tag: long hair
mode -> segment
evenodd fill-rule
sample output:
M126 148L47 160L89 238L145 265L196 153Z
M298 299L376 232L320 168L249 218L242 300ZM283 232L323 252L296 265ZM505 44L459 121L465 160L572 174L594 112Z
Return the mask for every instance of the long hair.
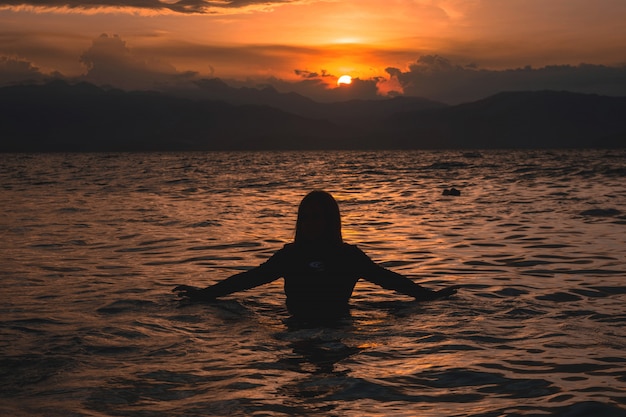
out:
M318 231L319 236L316 243L329 244L340 244L343 242L341 228L341 220L340 211L337 203L332 195L324 191L317 190L311 192L304 197L299 206L296 226L295 243L304 243L310 241L303 228L303 224L307 216L311 216L312 211L316 216L320 216L324 221L324 226L323 230Z

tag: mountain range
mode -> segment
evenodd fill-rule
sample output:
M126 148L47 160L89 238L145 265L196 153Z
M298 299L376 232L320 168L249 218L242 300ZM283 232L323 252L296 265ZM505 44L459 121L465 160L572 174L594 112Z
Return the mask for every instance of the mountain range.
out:
M376 100L355 100L332 103L320 103L294 93L281 93L272 88L234 88L217 79L199 81L195 90L166 92L126 91L83 83L72 84L64 81L54 81L44 84L18 85L0 88L0 152L234 150L309 149L441 149L626 147L626 98L552 91L505 92L474 102L451 106L423 98L399 97Z

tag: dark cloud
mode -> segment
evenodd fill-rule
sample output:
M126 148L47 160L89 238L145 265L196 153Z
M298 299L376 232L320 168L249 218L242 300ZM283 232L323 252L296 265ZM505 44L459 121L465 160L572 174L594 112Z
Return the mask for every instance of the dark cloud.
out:
M271 84L281 91L285 92L292 91L310 97L317 101L324 102L330 102L360 99L365 100L382 98L378 93L376 79L361 80L355 77L350 85L344 85L340 86L330 85L320 77L316 79L307 79L297 82L283 82ZM336 79L333 75L327 74L325 77Z
M369 100L382 98L378 91L377 87L378 79L361 80L357 78L353 78L351 85L336 86L337 76L324 71L316 77L305 77L300 80L292 81L274 77L270 77L263 79L249 79L245 81L233 80L225 80L230 86L240 87L261 88L270 86L279 92L284 93L289 93L293 92L312 99L319 102L332 102L352 100Z
M398 68L389 67L384 70L389 76L389 78L379 77L377 82L378 94L385 96L398 96L404 94L404 89L398 78L403 74Z
M85 10L102 8L135 9L157 12L172 12L184 14L193 14L216 13L220 10L231 9L239 9L257 6L262 7L266 7L273 4L293 3L296 0L231 0L227 1L209 0L176 0L172 1L154 0L95 0L91 1L69 0L0 0L0 8L5 7L20 7L24 6L48 9L65 8L79 10Z
M332 77L334 76L326 71L327 70L322 69L319 73L306 70L299 70L297 69L293 71L295 74L304 79L311 79L328 77Z
M337 91L340 98L349 99L372 99L381 98L377 87L378 79L372 79L362 80L358 78L353 78L351 85L342 86L335 89Z
M476 64L464 65L455 64L443 57L436 55L428 55L421 57L405 71L395 68L387 68L386 72L399 81L405 95L420 96L442 101L452 104L476 100L504 91L545 90L557 90L618 96L626 96L626 66L612 67L601 65L581 64L576 66L568 65L547 66L540 68L527 67L514 69L498 70L480 69Z
M333 85L329 85L327 80L323 80L326 78L333 80L337 80L337 76L329 73L325 70L321 70L320 73L300 70L295 70L296 74L304 79L301 81L284 83L282 86L272 85L286 92L289 89L300 94L308 96L320 101L337 101L357 99L374 99L379 98L379 93L377 89L378 79L374 79L362 80L358 78L354 78L351 84L339 86Z
M389 67L385 69L385 72L391 76L389 77L398 77L402 75L402 71L396 68L390 67Z
M148 57L141 57L136 55L119 36L104 34L93 40L92 46L80 56L80 60L87 68L87 72L82 78L87 81L100 85L108 84L117 87L129 89L151 89L163 85L167 85L195 78L196 73L192 72L181 73L168 63Z
M28 81L39 81L45 78L45 75L40 72L39 68L35 67L31 62L21 59L3 56L0 56L0 85L4 85Z
M300 70L296 69L295 71L294 69L294 73L300 77L305 79L309 79L318 78L319 76L319 74L318 73L305 70Z

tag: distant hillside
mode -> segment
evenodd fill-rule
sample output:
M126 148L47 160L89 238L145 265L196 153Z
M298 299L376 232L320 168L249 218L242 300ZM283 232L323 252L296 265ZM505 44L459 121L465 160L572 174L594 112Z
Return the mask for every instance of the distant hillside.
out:
M448 106L442 103L418 97L396 97L391 99L369 100L354 100L332 103L319 103L296 93L281 93L272 87L267 87L260 89L246 87L242 88L234 88L219 79L205 79L197 82L199 89L193 93L187 93L190 98L217 100L237 105L248 104L268 106L308 118L329 120L336 124L362 128L366 125L374 124L381 120L401 111L419 111L427 109L439 109Z
M236 89L212 81L212 90L222 89L222 94L202 95L214 100L185 98L150 92L128 92L112 89L105 89L84 83L73 85L58 81L43 85L0 87L0 151L88 151L302 149L487 148L626 147L626 98L555 92L523 92L503 93L472 103L450 107L423 99L401 97L384 100L317 103L301 96L268 90Z
M204 100L200 101L172 97L159 93L107 90L85 83L70 85L59 81L41 86L21 86L0 88L0 122L2 126L1 151L47 151L172 150L263 149L300 149L330 147L349 132L327 121L309 119L265 106L241 105L237 106L221 102Z
M626 97L612 97L564 92L539 91L535 92L505 92L474 102L436 110L398 113L386 120L381 131L393 138L393 147L411 147L419 137L422 147L433 148L546 148L626 147Z

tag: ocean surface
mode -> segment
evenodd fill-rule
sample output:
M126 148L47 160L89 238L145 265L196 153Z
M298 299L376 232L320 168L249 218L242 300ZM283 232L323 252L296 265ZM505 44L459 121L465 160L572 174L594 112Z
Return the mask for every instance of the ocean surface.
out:
M567 151L311 152L94 154L0 154L0 283L0 415L5 416L494 416L626 416L626 150L571 150ZM285 308L282 280L208 304L182 305L171 290L177 284L205 286L259 264L293 238L297 204L312 188L333 192L342 210L345 240L358 246L379 263L433 289L455 284L463 287L451 299L421 303L361 281L353 294L351 318L326 327L307 327L291 321ZM455 186L462 195L445 197L441 191Z

